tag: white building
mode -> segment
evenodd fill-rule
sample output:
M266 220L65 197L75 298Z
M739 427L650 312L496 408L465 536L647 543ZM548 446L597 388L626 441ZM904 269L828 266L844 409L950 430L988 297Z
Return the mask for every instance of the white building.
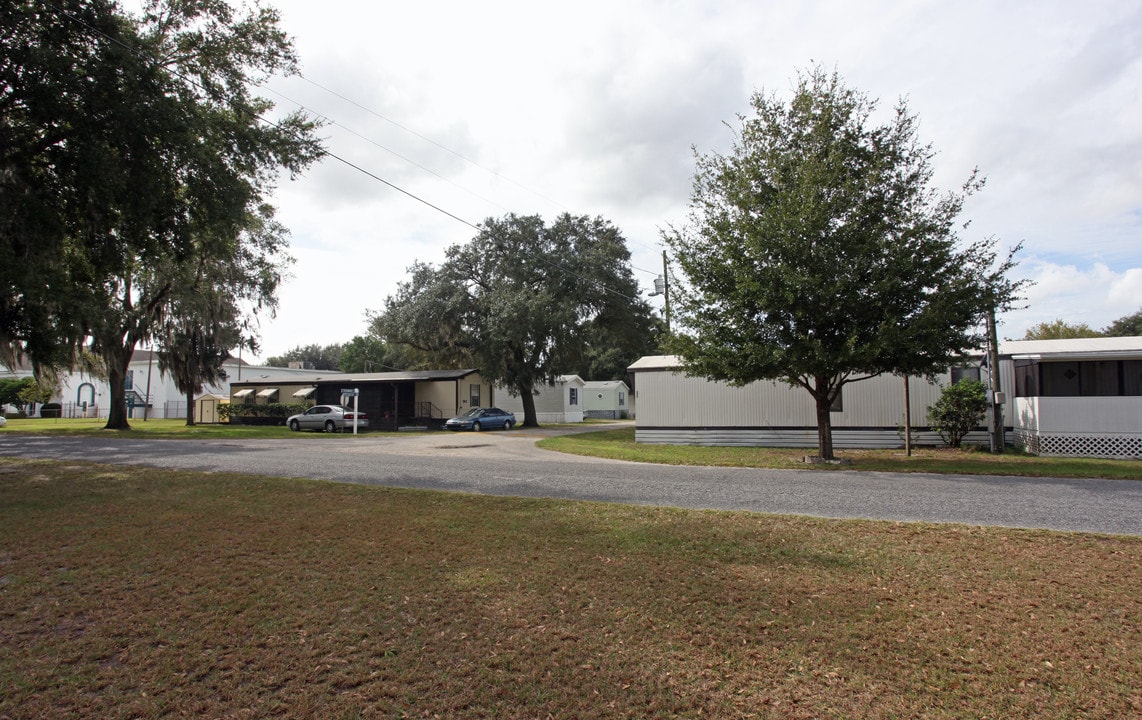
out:
M1119 457L1142 457L1142 337L1000 342L1000 378L1004 399L1004 425L1008 441L1035 454ZM628 369L634 374L638 406L636 436L637 442L678 444L813 447L817 445L815 405L807 390L765 380L739 387L682 374L680 359L672 356L643 357ZM904 405L904 378L886 375L845 385L832 417L834 446L839 448L898 447L903 445ZM927 410L956 375L989 379L978 355L961 368L950 368L933 383L919 377L908 380L914 444L942 445L942 441L929 427ZM966 437L965 442L987 444L986 429L982 428Z
M759 381L740 387L683 374L681 359L675 356L651 356L642 358L628 369L635 377L637 412L636 441L645 443L815 448L818 443L815 401L805 389L771 381ZM845 385L832 414L833 444L838 448L902 447L904 442L904 380L901 376L884 375ZM942 444L938 434L928 428L927 408L938 399L942 386L951 383L950 371L933 383L921 378L910 378L909 392L914 444ZM987 442L986 430L970 434L966 442ZM975 377L978 365L968 367L968 374Z
M584 381L577 375L564 375L556 378L554 384L541 383L535 387L535 405L537 420L540 424L549 423L577 423L583 421L585 414L583 401ZM524 412L522 398L517 396L513 397L506 388L496 387L494 391L495 405L500 408L515 413L521 423Z
M585 417L611 419L631 418L635 416L633 399L631 395L629 386L622 380L613 381L586 381L583 387Z
M157 355L150 350L135 350L128 368L126 386L130 418L186 418L186 396L179 391L172 377L159 370ZM60 385L51 401L61 403L61 417L105 418L109 415L110 399L110 387L106 381L84 372L74 371L61 374ZM229 378L221 384L204 388L200 396L216 396L229 398L229 383L244 380L286 378L297 375L312 376L315 371L250 365L236 359L230 359L223 365ZM330 376L341 374L330 370Z

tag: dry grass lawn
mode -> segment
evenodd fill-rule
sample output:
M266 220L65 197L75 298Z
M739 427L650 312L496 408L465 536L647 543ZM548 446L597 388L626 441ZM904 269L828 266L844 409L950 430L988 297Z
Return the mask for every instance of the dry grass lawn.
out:
M0 718L315 718L402 717L480 718L699 717L728 718L1142 718L1142 539L953 526L843 521L416 492L293 480L0 459Z

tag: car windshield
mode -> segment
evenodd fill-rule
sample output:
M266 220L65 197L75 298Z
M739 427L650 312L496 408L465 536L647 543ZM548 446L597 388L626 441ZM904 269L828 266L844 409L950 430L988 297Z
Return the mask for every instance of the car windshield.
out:
M480 408L473 408L466 413L461 417L471 418L480 416L482 409Z

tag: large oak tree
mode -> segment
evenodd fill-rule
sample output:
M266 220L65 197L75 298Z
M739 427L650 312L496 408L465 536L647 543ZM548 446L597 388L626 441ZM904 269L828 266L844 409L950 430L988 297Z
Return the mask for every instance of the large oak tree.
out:
M72 364L84 345L101 357L112 394L108 428L128 428L124 381L132 352L140 342L163 339L172 311L194 305L174 301L190 274L205 261L221 268L252 252L250 226L282 169L297 173L320 154L311 123L299 114L270 120L271 103L250 90L269 74L292 71L296 63L290 41L278 27L277 12L256 6L239 14L224 0L148 1L140 16L128 15L106 0L63 0L51 4L20 0L0 14L4 47L0 59L0 278L0 347L10 357L23 353L39 366ZM270 304L285 259L278 255L263 263L273 282L226 288L255 300L239 309L247 313ZM197 317L178 318L193 325Z
M1019 285L1005 279L1013 255L997 261L993 239L963 245L956 224L966 197L981 184L972 176L959 192L941 193L932 187L932 148L917 139L917 121L902 101L882 124L872 121L877 102L843 85L838 75L816 68L800 75L789 102L760 92L752 97L753 116L743 117L731 153L698 156L689 222L663 233L682 272L674 291L677 323L673 342L689 373L741 385L760 380L775 380L806 389L816 408L820 457L833 459L830 410L845 384L885 373L925 373L946 365L961 351L978 345L983 313L1010 303Z
M630 255L620 231L604 219L562 214L548 226L540 216L510 216L486 221L471 242L449 248L445 262L438 267L419 263L410 268L408 278L374 318L374 332L391 343L406 344L446 364L479 367L484 377L505 387L522 398L525 426L537 425L533 389L601 355L601 348L629 348L633 355L618 363L624 367L633 361L646 343L633 336L652 334L654 325L649 305L641 298L629 264Z

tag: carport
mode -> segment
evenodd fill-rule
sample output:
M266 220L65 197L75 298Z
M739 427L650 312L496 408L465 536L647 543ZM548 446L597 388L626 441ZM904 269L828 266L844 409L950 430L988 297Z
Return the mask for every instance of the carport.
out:
M358 390L358 408L368 415L370 426L375 429L396 430L402 427L440 427L445 420L461 413L473 406L492 403L492 388L482 380L477 369L402 371L362 374L317 380L314 396L316 404L333 404L352 405L351 398L343 397L344 390Z
M345 396L345 390L357 390L358 409L367 414L371 429L395 430L405 427L441 427L444 421L472 408L494 403L492 387L483 380L477 369L456 369L334 375L293 376L288 379L244 381L231 383L231 396L236 402L256 398L268 401L275 397L290 403L352 405L352 398Z

